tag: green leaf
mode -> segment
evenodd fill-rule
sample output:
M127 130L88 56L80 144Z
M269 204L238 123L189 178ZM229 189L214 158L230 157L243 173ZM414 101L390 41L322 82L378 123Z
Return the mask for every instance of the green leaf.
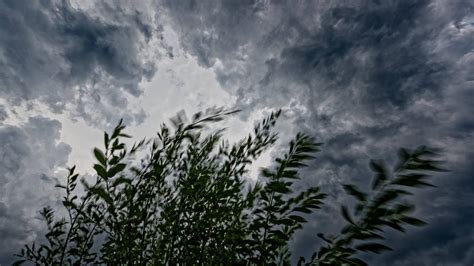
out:
M366 194L361 191L356 187L354 185L346 184L347 185L343 185L344 190L350 195L354 197L358 200L361 201L365 201L367 196Z
M374 190L376 189L388 179L388 174L385 166L384 166L382 162L377 162L373 160L371 160L370 164L370 168L376 173L372 182L372 190Z
M399 219L405 223L415 226L422 226L426 225L426 222L423 221L414 217L410 217L406 216Z
M288 188L288 184L284 182L278 181L271 181L267 186L267 188L271 191L279 193L284 194L291 192L291 189Z
M423 174L419 174L414 173L410 174L398 175L396 179L391 183L393 184L402 186L415 187L421 187L423 186L434 187L433 185L424 181L427 177L427 176Z
M91 187L90 186L89 191L103 199L105 202L109 204L109 205L113 203L113 200L107 192L102 187L94 186L96 187Z
M114 166L110 169L109 168L108 175L109 177L113 177L114 176L118 173L124 170L126 166L126 164L121 163L119 164L118 164Z
M293 211L305 213L309 213L313 212L309 209L304 207L297 207L293 209Z
M76 167L75 165L73 166L69 169L69 175L73 175Z
M364 243L366 244L361 244L356 246L355 248L358 250L365 252L372 252L378 254L384 251L391 250L392 250L391 248L385 245L377 243Z
M402 195L409 195L410 193L406 191L397 189L387 189L389 190L385 190L374 202L374 206L378 207L393 201Z
M306 223L307 221L306 219L300 216L296 215L291 215L288 217L298 223Z
M287 218L279 220L278 224L286 225L290 226L294 224L294 220Z
M131 138L131 136L127 134L122 133L121 132L118 136L126 138Z
M95 164L93 168L94 168L99 176L103 178L108 178L107 172L102 165L96 164Z
M383 225L384 224L396 230L401 232L405 232L405 229L398 223L401 221L396 220L394 221L383 221Z
M125 145L124 143L116 144L114 143L113 147L112 145L112 150L120 150L125 149Z
M373 232L358 231L354 236L354 239L362 240L373 239L384 239L384 237L380 235Z
M107 149L108 148L110 139L108 133L106 132L104 132L104 145Z
M93 151L95 156L97 160L101 165L105 167L106 165L106 158L104 154L100 149L96 148L95 147Z
M350 216L349 212L346 206L342 205L341 207L341 211L342 215L346 221L347 221L352 224L354 224L354 223L351 217Z
M270 234L273 236L281 239L286 240L288 239L288 235L286 234L281 230L270 230Z
M347 259L349 263L349 265L360 266L364 266L369 265L366 262L358 258L347 258Z
M274 177L275 174L270 169L266 168L262 168L260 171L261 175L265 177L270 178Z
M113 187L114 185L114 187L125 183L130 184L131 182L131 180L125 177L121 177L123 176L119 177L115 179L114 180L112 184Z
M403 214L412 212L415 208L415 206L411 204L397 204L394 208L395 215L396 214Z
M371 160L369 165L370 165L371 170L377 173L384 173L385 171L385 167L380 163L374 160Z
M284 172L283 170L282 177L283 177L291 179L297 178L297 175L298 171L296 170L285 170Z

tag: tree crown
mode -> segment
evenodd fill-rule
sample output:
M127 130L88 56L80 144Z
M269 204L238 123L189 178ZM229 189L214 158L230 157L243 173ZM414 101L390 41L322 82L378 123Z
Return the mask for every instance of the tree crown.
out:
M93 167L96 173L94 182L79 179L74 167L70 168L65 184L56 185L65 192L62 205L66 211L66 217L56 218L53 208L47 207L40 212L47 225L45 240L40 244L25 245L18 255L17 265L27 261L39 264L81 265L86 264L136 265L175 264L291 264L289 243L296 231L302 229L309 216L323 205L326 195L316 186L294 191L296 183L301 179L299 172L320 150L321 144L308 135L299 133L290 143L287 152L276 158L272 167L262 169L258 181L254 184L246 178L249 168L261 154L275 143L278 137L273 128L281 112L274 112L255 126L254 131L246 137L233 144L223 139L223 129L203 131L207 125L221 121L235 112L215 107L203 113L196 113L188 123L181 115L172 120L172 127L163 124L155 139L140 141L128 148L122 138L129 138L121 121L111 133L104 133L104 146L93 150L96 160ZM411 216L415 206L408 200L411 188L432 186L428 181L430 171L442 171L437 152L424 146L412 150L400 149L398 163L392 171L381 161L371 161L370 166L374 174L371 190L366 192L351 184L343 185L345 191L356 200L353 208L341 206L341 214L347 225L335 236L317 235L326 243L309 258L300 258L298 264L311 265L366 265L359 255L362 251L378 253L391 248L383 244L383 232L387 227L403 232L406 225L424 225L423 221ZM78 182L84 189L84 193L77 193ZM139 161L132 158L147 153Z

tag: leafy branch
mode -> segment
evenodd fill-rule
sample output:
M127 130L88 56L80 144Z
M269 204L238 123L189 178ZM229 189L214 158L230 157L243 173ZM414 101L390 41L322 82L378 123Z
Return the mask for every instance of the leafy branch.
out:
M272 167L263 168L256 184L248 181L249 168L262 154L276 143L278 135L273 129L281 113L277 110L255 125L253 132L235 143L224 140L224 130L211 126L237 112L220 108L212 108L196 114L189 119L182 113L171 119L171 127L163 123L155 138L141 140L128 147L122 139L129 137L122 119L112 131L104 133L103 148L93 148L95 180L80 178L74 167L70 167L65 183L56 185L63 193L62 207L66 210L65 217L58 217L53 208L47 207L40 211L47 228L44 241L27 245L16 254L19 258L15 266L26 262L51 265L78 265L89 264L126 265L198 264L241 265L254 264L289 265L291 256L290 242L295 233L303 227L309 217L323 205L326 196L317 185L298 191L295 185L302 179L300 172L320 150L321 144L308 135L299 133L290 143L287 152L276 158ZM412 216L414 205L407 200L415 188L430 186L428 172L442 171L436 151L421 147L412 151L403 149L399 152L400 161L391 172L382 162L371 161L371 169L375 173L370 192L366 192L354 185L344 185L345 191L357 200L353 210L345 206L340 207L346 225L336 237L318 234L326 243L307 261L301 257L299 264L312 265L365 265L357 255L361 252L379 252L391 249L380 241L386 228L403 231L406 225L423 225L424 222Z

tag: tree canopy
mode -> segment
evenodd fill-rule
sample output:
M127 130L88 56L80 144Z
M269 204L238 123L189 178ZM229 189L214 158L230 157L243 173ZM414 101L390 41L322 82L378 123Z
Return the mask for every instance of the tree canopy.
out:
M18 253L17 265L27 262L51 265L81 265L86 264L131 265L191 264L248 265L260 264L289 265L291 261L290 240L323 205L328 197L317 185L296 191L295 186L301 178L300 170L313 160L322 145L310 136L300 133L289 143L287 151L274 160L273 166L261 169L257 182L248 181L250 167L262 153L274 145L278 138L274 126L281 112L274 112L256 125L252 133L233 144L223 138L224 130L208 126L236 113L222 108L215 108L193 115L189 122L180 115L171 121L172 126L162 124L156 138L140 140L128 148L123 139L129 137L121 120L112 132L104 133L104 146L93 150L96 160L94 181L79 177L74 166L70 168L65 183L56 186L63 191L62 205L65 214L64 218L49 206L40 212L47 225L44 241L27 245ZM404 232L406 225L422 226L425 222L412 216L415 206L410 201L410 194L417 188L432 186L429 181L431 171L442 171L437 151L422 146L414 149L400 149L398 163L391 169L382 162L374 160L370 162L373 178L370 191L364 191L354 184L342 184L345 191L356 200L353 206L341 206L341 217L346 224L338 234L329 236L316 231L313 236L322 238L325 243L308 258L300 257L298 265L366 265L359 254L367 252L378 253L391 249L384 241L383 232L389 228Z

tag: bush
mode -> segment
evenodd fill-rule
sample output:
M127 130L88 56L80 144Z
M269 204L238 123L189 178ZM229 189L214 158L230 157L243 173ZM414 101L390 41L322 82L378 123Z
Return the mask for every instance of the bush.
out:
M16 264L28 261L38 264L80 265L87 264L131 265L184 264L243 264L290 264L289 242L296 231L302 228L310 214L321 208L326 197L319 187L309 187L302 191L293 191L293 184L300 179L298 172L319 150L321 144L305 134L297 134L284 155L275 159L274 167L262 169L258 181L254 184L246 178L249 167L261 154L276 142L277 134L272 130L281 111L275 112L255 126L254 132L233 145L222 139L223 130L208 130L207 125L220 121L235 112L217 108L195 114L188 124L181 115L172 120L173 128L163 124L155 139L141 140L128 149L121 139L131 137L124 133L125 126L120 122L110 134L104 133L104 149L94 148L96 179L92 183L79 179L84 192L77 192L78 176L72 166L64 185L57 185L65 194L62 204L67 212L66 218L55 218L53 208L47 207L40 212L47 224L46 241L39 245L26 245L17 256L21 258ZM345 191L356 199L353 211L342 205L341 213L347 224L337 236L328 237L322 234L317 234L327 243L308 258L300 258L299 265L365 265L358 256L360 252L379 252L391 249L381 243L383 230L389 227L402 231L405 225L424 225L422 221L409 215L415 207L407 201L408 188L429 186L427 171L441 171L434 151L422 146L412 151L401 148L399 163L392 172L380 162L372 161L370 165L375 174L371 192L365 192L353 185L344 185ZM140 161L132 159L146 152Z

